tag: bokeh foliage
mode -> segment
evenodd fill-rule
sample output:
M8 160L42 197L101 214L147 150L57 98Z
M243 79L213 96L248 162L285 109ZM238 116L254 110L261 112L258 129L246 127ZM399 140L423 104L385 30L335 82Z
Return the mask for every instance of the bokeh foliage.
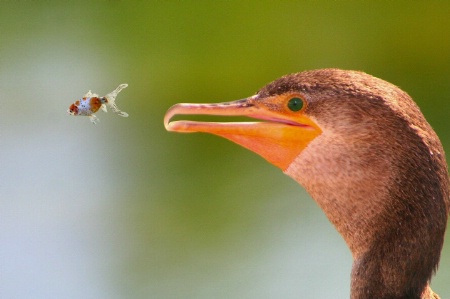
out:
M326 67L362 70L398 85L413 97L441 138L449 158L450 80L450 2L438 1L145 1L78 1L2 1L0 5L0 122L1 129L0 216L0 271L0 298L300 298L348 298L351 257L345 245L320 210L301 187L256 155L227 141L212 136L171 134L164 130L162 119L167 108L178 102L221 102L250 96L267 83L287 73ZM130 85L118 97L118 106L131 115L127 120L100 112L101 123L94 127L86 118L65 116L66 107L89 89L101 94L109 92L122 82ZM450 247L447 240L438 276L433 280L433 288L444 298L449 297Z

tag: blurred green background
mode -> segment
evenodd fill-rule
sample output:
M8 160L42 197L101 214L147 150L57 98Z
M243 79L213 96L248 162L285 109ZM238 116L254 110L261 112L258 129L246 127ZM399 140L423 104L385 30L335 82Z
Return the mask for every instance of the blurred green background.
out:
M138 1L67 2L63 1L1 1L0 10L0 298L303 298L349 298L351 255L344 242L314 202L298 184L255 154L225 140L209 135L167 133L163 126L164 112L177 102L221 102L250 96L267 83L287 73L327 67L362 70L400 86L415 99L443 142L449 158L450 146L450 2L442 1L246 1ZM130 85L118 96L118 106L130 114L129 119L99 112L100 124L94 127L86 117L71 117L66 114L67 107L88 90L104 95L122 82ZM432 286L443 298L450 298L450 236L448 232L441 264Z

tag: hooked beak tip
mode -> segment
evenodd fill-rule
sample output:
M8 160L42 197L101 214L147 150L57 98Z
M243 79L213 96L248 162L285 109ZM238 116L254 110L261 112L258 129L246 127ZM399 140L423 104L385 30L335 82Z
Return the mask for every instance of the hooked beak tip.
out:
M193 132L188 128L192 128L198 123L193 121L170 121L176 115L226 115L230 116L239 115L245 115L244 111L240 110L243 108L248 108L252 106L252 104L248 103L247 99L230 102L226 102L213 104L198 104L182 103L173 105L166 113L164 119L164 126L167 131L186 132Z

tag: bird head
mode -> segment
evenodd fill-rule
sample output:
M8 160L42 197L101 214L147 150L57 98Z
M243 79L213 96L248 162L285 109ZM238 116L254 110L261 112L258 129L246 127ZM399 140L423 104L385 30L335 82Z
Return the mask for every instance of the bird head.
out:
M205 132L221 136L257 153L274 165L286 171L289 167L308 145L325 132L328 136L333 134L336 139L348 137L350 144L364 137L369 138L386 134L385 130L388 126L383 127L383 111L391 112L391 108L377 93L377 89L382 89L388 83L360 72L354 72L331 69L325 69L288 75L276 80L262 88L258 93L250 97L236 101L211 104L193 104L183 103L172 106L166 114L164 121L167 130L177 132ZM198 115L202 114L222 116L244 116L259 120L250 122L203 122L182 120L170 121L174 116L183 114ZM369 81L379 80L378 86ZM322 145L322 151L327 150Z

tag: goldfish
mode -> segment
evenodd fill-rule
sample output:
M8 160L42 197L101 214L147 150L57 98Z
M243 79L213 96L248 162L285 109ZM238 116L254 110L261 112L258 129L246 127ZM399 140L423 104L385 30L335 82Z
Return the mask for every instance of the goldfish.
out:
M89 90L81 99L76 101L71 105L67 111L68 114L76 116L88 116L93 124L97 124L100 120L95 114L99 109L104 110L102 111L107 112L106 106L109 106L113 112L123 117L128 117L127 113L120 110L117 106L115 102L117 96L119 92L128 86L128 84L120 84L115 90L100 98L97 94L93 93Z

